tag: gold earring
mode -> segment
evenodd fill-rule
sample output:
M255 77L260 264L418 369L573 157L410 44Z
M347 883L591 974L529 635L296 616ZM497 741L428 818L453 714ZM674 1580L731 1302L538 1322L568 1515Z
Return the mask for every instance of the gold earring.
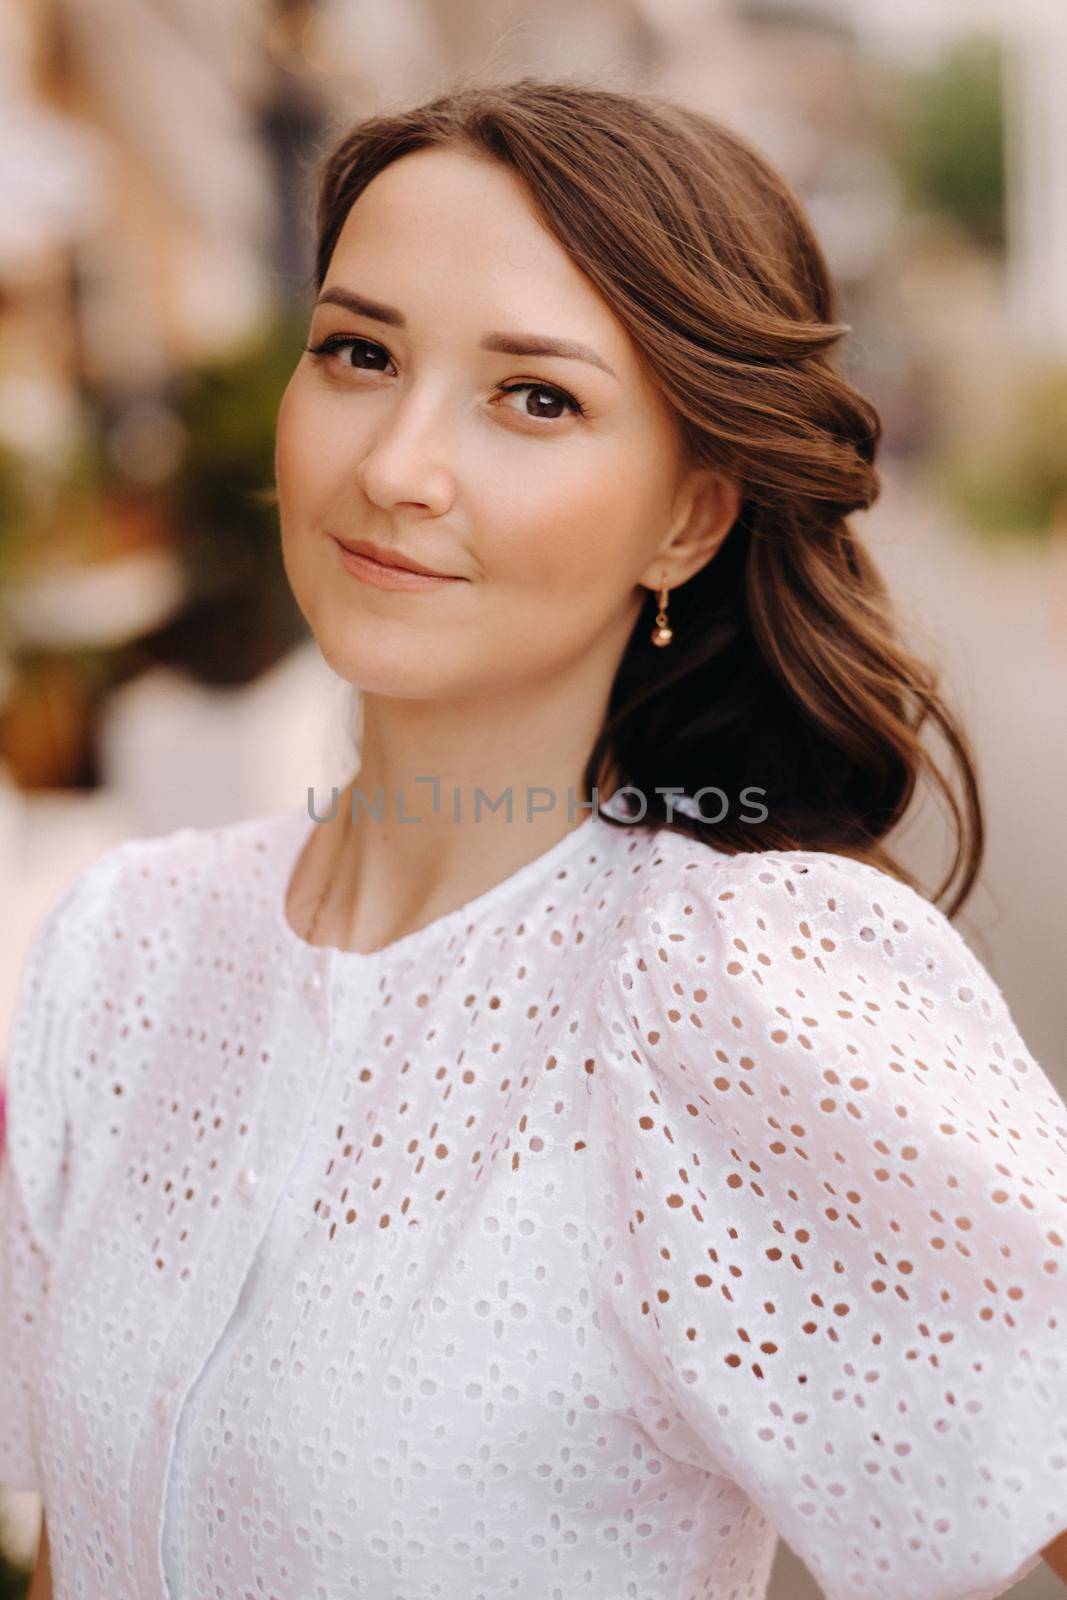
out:
M668 624L667 605L669 591L664 573L659 596L659 609L656 616L656 626L653 630L650 637L653 644L657 646L665 646L669 644L674 636Z

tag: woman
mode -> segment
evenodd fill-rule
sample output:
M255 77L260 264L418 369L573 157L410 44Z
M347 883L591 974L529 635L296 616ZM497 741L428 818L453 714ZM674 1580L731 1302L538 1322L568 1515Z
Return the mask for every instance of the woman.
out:
M1067 1522L1063 1259L1067 1222L1064 1105L1019 1036L1000 991L949 921L979 871L982 821L968 748L925 671L900 644L877 572L844 519L876 496L877 416L828 363L839 336L824 260L796 198L760 157L715 122L653 97L526 79L363 122L341 140L321 169L316 309L277 421L277 489L286 572L325 659L361 692L360 768L319 826L302 805L281 816L122 844L74 880L37 932L24 977L10 1067L1 1477L42 1490L55 1595L374 1598L760 1596L781 1533L833 1599L994 1595L1031 1569ZM928 720L944 732L961 777L955 894L946 915L909 880L884 845L925 769L952 794L918 742Z

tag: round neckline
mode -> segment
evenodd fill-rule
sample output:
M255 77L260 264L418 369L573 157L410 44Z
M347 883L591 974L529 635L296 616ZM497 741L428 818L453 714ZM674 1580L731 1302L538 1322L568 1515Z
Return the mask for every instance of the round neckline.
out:
M375 950L366 952L345 949L339 946L311 944L291 926L285 911L291 882L303 851L311 836L311 829L322 825L309 816L305 803L284 814L286 846L271 888L271 917L290 947L306 960L310 957L333 960L342 970L362 969L385 964L412 952L454 926L480 918L516 891L525 887L569 857L582 843L590 840L605 826L595 812L540 854L465 903ZM289 845L289 826L296 835L295 849Z

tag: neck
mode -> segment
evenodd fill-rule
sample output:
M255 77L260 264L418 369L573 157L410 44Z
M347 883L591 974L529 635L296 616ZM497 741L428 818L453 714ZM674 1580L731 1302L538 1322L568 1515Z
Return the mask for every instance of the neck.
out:
M535 689L454 701L401 699L362 692L362 731L359 768L339 799L336 819L322 831L331 834L328 898L321 925L326 941L354 950L377 949L479 895L552 847L591 815L590 796L583 783L584 767L603 721L607 692L579 694L573 681L548 687L542 681ZM602 806L612 790L601 785L598 798Z

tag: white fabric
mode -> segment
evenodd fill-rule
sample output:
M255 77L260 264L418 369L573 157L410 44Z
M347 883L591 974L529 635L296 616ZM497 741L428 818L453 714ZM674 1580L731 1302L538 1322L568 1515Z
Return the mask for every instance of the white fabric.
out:
M780 1531L833 1600L983 1600L1013 1585L1067 1521L1066 1106L1022 1043L999 989L943 914L883 873L834 854L795 851L729 857L681 835L591 818L530 865L460 910L371 955L308 946L284 921L284 891L311 823L302 806L275 817L129 842L105 853L64 892L40 926L24 970L14 1032L0 1255L0 1481L41 1488L47 1510L56 1599L509 1600L759 1600Z

